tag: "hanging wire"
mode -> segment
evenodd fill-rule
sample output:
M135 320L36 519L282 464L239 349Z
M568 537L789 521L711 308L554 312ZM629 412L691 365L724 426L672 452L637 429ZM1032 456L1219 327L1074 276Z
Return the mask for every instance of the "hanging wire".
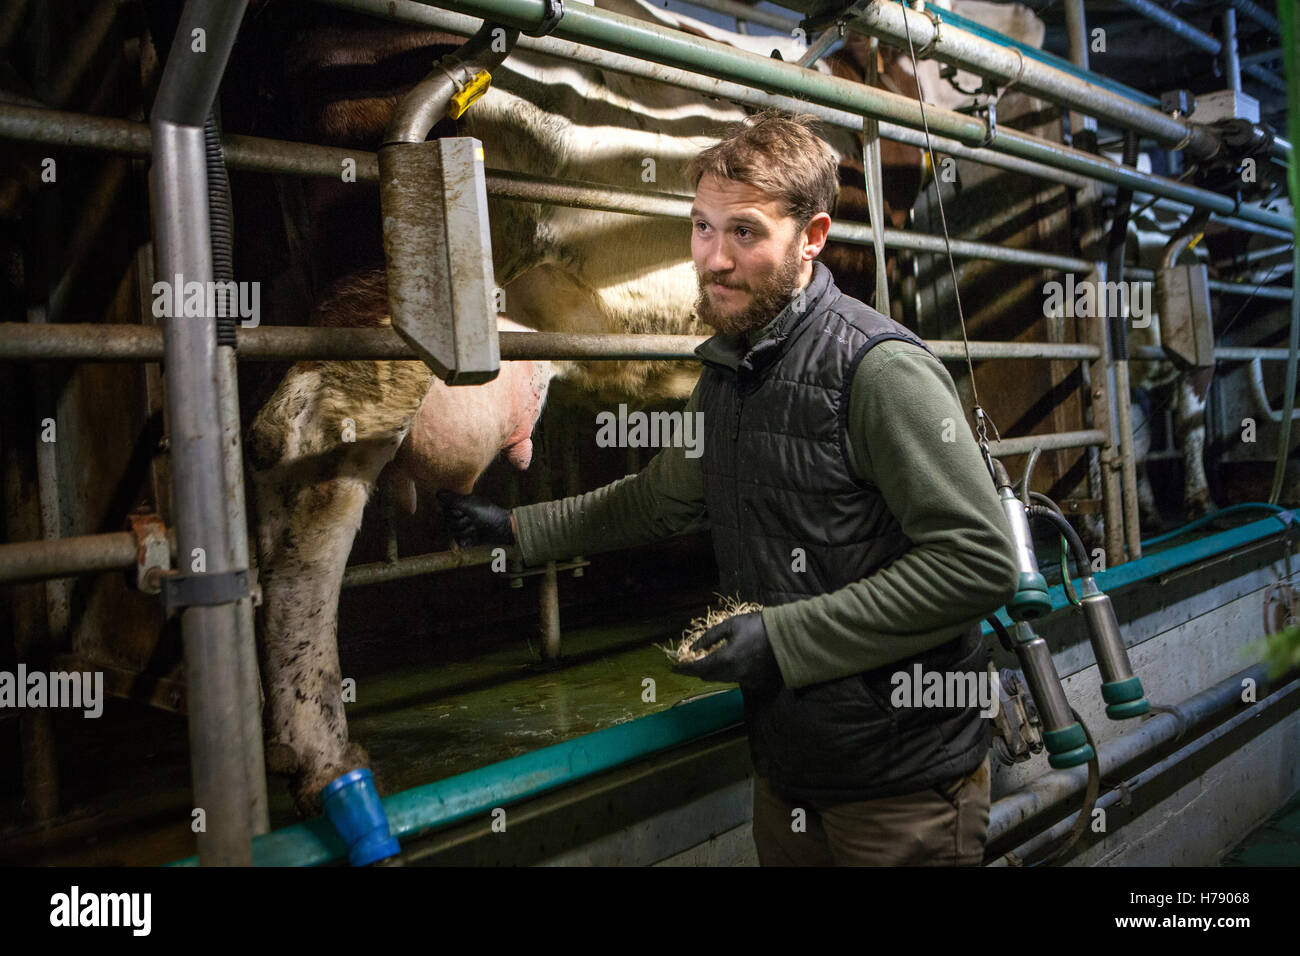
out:
M960 325L972 395L977 441L991 475L995 474L987 438L986 422L993 427L996 438L1000 441L1000 433L979 402L954 260L951 249L951 241L942 198L942 189L936 177L936 195L947 256ZM925 105L924 91L921 87L921 79L908 19L909 8L906 2L901 2L905 31L917 86L917 94L926 142L926 149L931 168L937 169Z

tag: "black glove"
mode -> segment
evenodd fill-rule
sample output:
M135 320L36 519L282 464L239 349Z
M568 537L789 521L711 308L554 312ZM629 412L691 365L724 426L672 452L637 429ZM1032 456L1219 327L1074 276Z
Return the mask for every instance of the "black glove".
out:
M673 667L673 671L712 681L737 683L743 686L758 687L779 683L782 676L767 635L760 611L734 616L709 629L691 647L696 651L706 649L725 639L726 645L696 661L679 663Z
M448 490L440 490L435 494L442 509L447 526L457 544L464 548L479 544L514 545L516 541L511 525L510 511L500 507L485 499L470 495L461 495Z

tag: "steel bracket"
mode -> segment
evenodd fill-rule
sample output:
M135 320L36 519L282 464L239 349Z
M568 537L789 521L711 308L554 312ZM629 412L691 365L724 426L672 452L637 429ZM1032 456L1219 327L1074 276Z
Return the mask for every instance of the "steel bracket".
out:
M198 606L214 606L226 604L251 596L247 568L230 571L185 575L172 571L161 576L161 599L166 610Z

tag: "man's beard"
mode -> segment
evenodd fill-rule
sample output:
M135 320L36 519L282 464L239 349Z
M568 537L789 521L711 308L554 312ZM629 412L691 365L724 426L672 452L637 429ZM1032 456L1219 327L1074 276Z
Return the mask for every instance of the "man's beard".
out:
M751 294L750 304L737 312L721 313L716 309L707 290L714 281L733 288L731 283L708 271L698 274L699 292L696 304L696 315L706 324L723 334L732 335L763 328L789 304L798 290L798 281L802 263L796 243L792 243L787 255L774 271L760 281L758 285L746 288Z

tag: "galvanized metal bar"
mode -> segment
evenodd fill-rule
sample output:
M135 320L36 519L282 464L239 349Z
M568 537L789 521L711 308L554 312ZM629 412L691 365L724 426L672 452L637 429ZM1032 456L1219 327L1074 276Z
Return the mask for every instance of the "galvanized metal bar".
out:
M116 571L135 567L137 542L130 531L32 541L0 544L0 583L10 583L54 579L78 574Z
M571 5L553 32L562 38L613 51L635 54L659 63L765 89L776 89L818 103L919 129L923 127L919 104L910 98L804 69L796 65L753 55L722 44L597 9ZM1213 212L1232 214L1280 229L1289 221L1282 214L1254 209L1237 209L1235 199L1145 174L1103 158L1007 128L998 128L989 149L1088 175L1093 178L1201 205ZM439 0L434 5L532 30L544 21L546 0ZM975 147L988 141L991 126L984 120L940 108L925 110L932 131Z
M539 581L539 616L541 632L541 640L540 655L543 662L555 662L560 659L562 638L560 615L557 566L555 561L548 561Z
M162 334L158 329L132 325L76 324L36 327L21 323L0 323L0 361L160 361L163 356ZM361 360L418 360L418 356L393 330L307 327L264 327L238 330L238 354L242 360L263 361L309 360L332 361ZM705 337L678 335L523 332L504 332L499 335L503 360L689 360ZM1083 343L1011 342L971 341L970 346L973 359L1011 358L1020 359L1093 360L1099 354L1095 346ZM965 358L961 341L932 340L928 343L937 356L946 361Z
M1283 54L1281 49L1275 48L1257 51L1246 55L1239 55L1239 62L1245 65L1259 64L1281 60Z
M1044 451L1104 445L1107 437L1103 431L1094 429L1052 434L1035 435L990 441L989 445L993 457L1002 457L1025 454L1037 447Z
M148 156L150 148L148 128L142 124L109 118L0 104L0 138L77 148L98 149L125 155ZM228 134L223 141L228 167L256 172L337 177L345 160L355 162L358 180L378 181L377 154L363 151ZM735 85L679 71L672 71L683 87L753 105L770 105L790 111L800 110L812 113L824 121L858 131L862 116L785 97L766 95ZM968 146L938 135L933 140L938 152L1078 188L1086 188L1092 181L1086 176L1057 169L1039 163ZM887 123L880 123L881 137L923 148L926 142L922 132ZM1233 227L1275 235L1283 235L1283 229L1222 213L1213 213L1211 219ZM644 72L662 80L665 69L626 57L627 64L638 63ZM362 0L323 0L333 5L356 4ZM489 191L504 184L488 179ZM1178 203L1180 209L1192 210L1192 204ZM616 55L594 50L604 58ZM574 50L585 49L575 44L566 44ZM1160 200L1173 207L1173 200ZM413 0L402 0L415 7Z
M970 34L991 42L1000 47L1014 48L1032 60L1054 67L1088 84L1117 94L1136 103L1151 107L1159 107L1158 98L1101 74L1091 72L1086 65L1081 66L1072 56L1067 59L994 30L975 20L964 17L949 9L927 2L923 5L927 12L942 17L944 24L951 24ZM1067 31L1069 14L1067 7Z
M934 58L1022 90L1053 103L1149 136L1166 148L1186 148L1198 157L1212 155L1218 148L1218 137L1212 132L1095 85L1086 84L1065 71L1030 58L1017 47L998 44L945 22L940 29L932 20L898 3L882 0L871 5L850 23L850 28L907 49L909 33L914 49L930 48Z
M1229 5L1244 16L1253 21L1266 27L1269 32L1276 36L1280 36L1281 30L1279 20L1251 0L1228 0Z
M1236 91L1241 91L1241 64L1238 56L1237 37L1236 10L1230 6L1222 10L1221 19L1223 38L1223 64L1225 77L1229 90Z
M1089 71L1088 36L1086 22L1086 13L1083 0L1065 0L1068 45L1070 61L1075 68L1084 72ZM1073 110L1069 114L1070 129L1072 137L1086 131L1096 131L1096 119L1081 111Z
M136 325L75 324L37 326L21 323L0 323L0 361L48 361L157 362L164 357L161 330ZM245 361L274 361L419 360L411 348L393 330L307 327L266 327L237 330L239 358ZM691 359L702 337L673 335L505 332L501 334L501 355L504 360L662 360ZM1076 343L970 341L972 359L1034 359L1095 361L1100 353L1096 344ZM1217 361L1286 360L1286 348L1219 346L1214 353ZM926 343L944 361L964 360L963 344L957 340L930 340ZM1153 361L1168 360L1159 346L1138 346L1132 350L1135 357Z
M800 26L797 18L783 16L778 13L734 0L681 0L685 4L718 13L731 18L765 26L782 32L789 36L794 28Z
M1194 47L1216 56L1220 54L1223 45L1219 41L1149 0L1117 0L1122 4L1144 17L1158 24L1168 31ZM1275 89L1285 91L1285 85L1279 79L1260 67L1250 66L1244 71L1261 82Z
M204 123L211 109L247 0L187 0L151 113L153 167L151 177L157 274L170 281L210 283L213 279L209 229ZM242 629L235 617L248 602L183 608L181 614L188 699L194 804L205 811L206 830L197 834L201 862L214 865L249 865L254 828L255 787L248 778L249 767L260 761L261 738L246 740L243 708L260 706L244 698L238 641ZM231 572L232 534L222 462L220 380L227 366L217 361L215 317L172 316L162 320L172 463L173 511L184 572ZM259 760L249 760L246 747L257 747ZM202 46L192 43L195 35L205 38Z

